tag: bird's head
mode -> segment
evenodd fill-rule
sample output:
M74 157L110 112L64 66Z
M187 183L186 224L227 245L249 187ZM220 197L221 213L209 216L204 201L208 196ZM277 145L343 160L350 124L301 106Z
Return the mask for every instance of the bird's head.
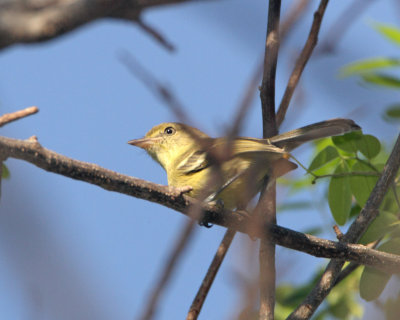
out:
M154 127L149 131L147 133L144 138L136 139L128 141L128 144L139 147L147 151L149 155L164 167L168 172L168 168L175 165L183 156L192 151L201 148L201 143L205 138L209 138L206 134L197 129L184 124L171 122L172 123L163 123Z

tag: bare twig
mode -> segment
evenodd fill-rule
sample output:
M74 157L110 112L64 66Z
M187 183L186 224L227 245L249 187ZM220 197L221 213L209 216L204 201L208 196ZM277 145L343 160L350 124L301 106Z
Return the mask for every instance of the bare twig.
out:
M290 77L277 113L277 125L280 126L284 119L291 99L295 89L299 81L301 75L317 43L318 39L318 35L320 28L323 16L329 0L321 0L318 10L314 14L314 18L308 38L304 47L298 59Z
M161 297L162 292L167 285L177 265L178 261L183 254L193 236L195 221L201 221L203 215L202 202L208 195L207 187L199 197L200 201L191 206L187 214L191 218L182 229L178 240L174 246L163 269L162 275L156 284L140 319L145 320L153 319L159 301ZM216 177L217 173L210 176L206 184L212 185ZM173 191L178 191L178 197L182 195L180 191L172 187L168 187L176 190ZM184 188L184 190L191 190L191 188ZM216 274L218 269L214 270ZM212 278L209 285L211 286ZM221 263L223 258L222 256Z
M148 320L153 319L154 315L156 311L157 305L162 292L170 279L175 268L182 253L186 247L191 237L193 237L193 232L195 225L195 220L190 220L181 231L181 233L166 263L162 273L152 293L148 303L145 308L144 313L138 319L144 320Z
M321 43L318 50L316 50L316 54L327 53L333 53L338 43L344 36L347 31L350 30L350 27L357 19L375 0L355 0L350 3L345 9L342 14L340 14L338 18L332 25Z
M9 123L36 113L40 110L35 106L33 106L11 113L5 114L1 116L0 117L0 127L4 126L4 125Z
M44 148L36 140L22 140L0 137L0 159L10 158L21 159L47 171L63 175L73 179L91 183L109 191L113 191L160 204L187 215L191 211L188 209L200 202L185 195L176 196L176 193L171 193L170 187L160 185L118 173L101 167L97 165L76 160L66 157ZM250 235L257 237L263 237L267 236L270 240L279 245L310 254L317 257L333 258L351 261L370 266L389 273L400 272L400 257L395 255L370 249L362 245L342 243L323 239L291 230L280 226L266 223ZM227 210L222 210L217 206L203 203L202 208L207 219L210 223L234 229L241 232L248 233L248 221L238 212ZM393 159L387 165L382 176L379 181L388 179L388 170L393 170ZM399 157L400 147L398 142L390 158Z
M127 67L128 71L138 78L153 94L166 104L178 119L183 122L187 124L191 124L192 123L184 110L184 108L178 100L167 87L160 83L151 73L151 72L141 65L129 52L125 51L121 51L118 55L119 60Z
M342 240L344 235L343 234L337 225L334 225L333 228L335 233L338 240L340 241Z
M280 34L279 35L281 44L281 46L283 42L287 37L287 35L303 13L309 4L311 0L298 0L293 3L293 4L285 18L282 23L279 30Z
M224 236L211 264L205 278L204 278L199 290L196 295L193 301L186 319L189 320L193 320L197 319L203 304L205 300L211 286L218 271L236 233L233 229L228 229Z
M351 225L349 229L343 238L343 242L352 243L357 242L373 220L374 220L379 212L379 207L388 189L393 182L400 165L400 134L389 158L379 179L371 193L369 198L364 207L356 219ZM344 264L344 260L331 260L319 281L307 297L287 319L309 319L328 294L335 284L337 279Z
M251 105L251 103L254 97L254 93L256 92L262 73L262 69L258 64L247 86L241 101L238 106L230 129L227 136L232 138L238 135L241 130L244 121L248 111Z
M157 30L151 26L146 23L139 17L137 20L138 25L146 32L150 35L159 43L165 48L170 51L175 51L175 48L173 44L169 41Z

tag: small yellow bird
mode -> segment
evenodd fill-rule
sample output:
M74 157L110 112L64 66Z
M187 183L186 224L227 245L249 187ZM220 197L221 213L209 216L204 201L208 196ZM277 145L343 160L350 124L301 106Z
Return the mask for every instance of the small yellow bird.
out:
M239 137L231 139L227 138L212 138L197 129L181 123L163 123L154 127L141 139L130 140L128 143L143 149L166 170L168 178L168 185L179 188L192 187L188 195L203 200L222 200L226 209L245 208L247 204L260 190L267 177L269 182L290 171L297 168L297 165L289 161L290 156L289 152L303 143L316 139L337 135L352 131L361 129L354 121L347 119L331 119L297 129L266 139Z

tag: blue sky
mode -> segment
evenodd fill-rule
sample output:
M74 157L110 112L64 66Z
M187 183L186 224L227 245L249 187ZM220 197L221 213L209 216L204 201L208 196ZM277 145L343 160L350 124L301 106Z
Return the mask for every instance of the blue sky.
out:
M142 151L125 144L128 140L143 136L153 125L175 119L173 114L117 60L117 54L122 50L128 51L177 95L198 127L214 136L222 134L229 123L254 69L263 53L266 23L266 1L243 2L235 1L191 3L149 10L144 15L144 20L161 31L178 48L174 54L169 53L132 23L110 20L95 22L53 41L35 45L15 46L0 52L0 113L11 112L35 104L41 109L38 114L2 128L2 135L22 139L36 135L43 146L72 158L95 163L112 170L159 183L166 184L166 177L161 168ZM187 220L182 215L158 205L104 190L97 187L43 171L25 162L9 159L6 163L11 172L11 179L3 182L0 206L0 309L6 319L131 319L139 314L180 230ZM350 117L362 126L365 132L373 134L390 145L398 131L397 127L387 125L380 116L386 106L399 98L394 91L361 87L356 79L338 79L339 67L356 60L376 56L398 56L398 48L386 42L370 26L371 21L395 23L398 18L394 1L375 1L342 38L334 55L317 55L307 67L299 89L282 130L287 130L321 120L337 117ZM195 236L162 300L157 319L180 319L184 317L224 231L218 227L208 229L197 227ZM201 319L228 319L241 307L240 277L253 278L257 271L257 261L247 261L250 240L245 236L238 236L224 263L204 307ZM312 16L310 11L299 23L282 49L278 67L277 96L281 96L295 58L308 32ZM315 206L317 210L285 212L278 216L279 224L299 230L322 225L327 230L326 237L335 239L330 229L333 222L326 206ZM298 268L303 269L306 264L320 265L324 262L280 247L277 251L279 282L304 282L310 274L306 271L299 276ZM260 103L256 96L242 135L261 137ZM331 1L321 32L321 42L329 28L346 7L344 3ZM324 186L306 190L300 197L306 200L324 195ZM307 163L309 155L305 146L294 153ZM288 195L283 191L280 201L287 201Z

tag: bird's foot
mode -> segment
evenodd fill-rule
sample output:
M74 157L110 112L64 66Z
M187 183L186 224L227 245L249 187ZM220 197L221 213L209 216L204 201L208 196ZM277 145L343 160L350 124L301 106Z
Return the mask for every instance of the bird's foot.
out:
M223 210L224 206L224 203L222 199L216 199L218 200L209 201L205 201L210 205L216 207L218 211L219 211ZM208 218L204 215L202 219L199 221L199 225L208 228L210 228L214 225L210 223L209 222Z

